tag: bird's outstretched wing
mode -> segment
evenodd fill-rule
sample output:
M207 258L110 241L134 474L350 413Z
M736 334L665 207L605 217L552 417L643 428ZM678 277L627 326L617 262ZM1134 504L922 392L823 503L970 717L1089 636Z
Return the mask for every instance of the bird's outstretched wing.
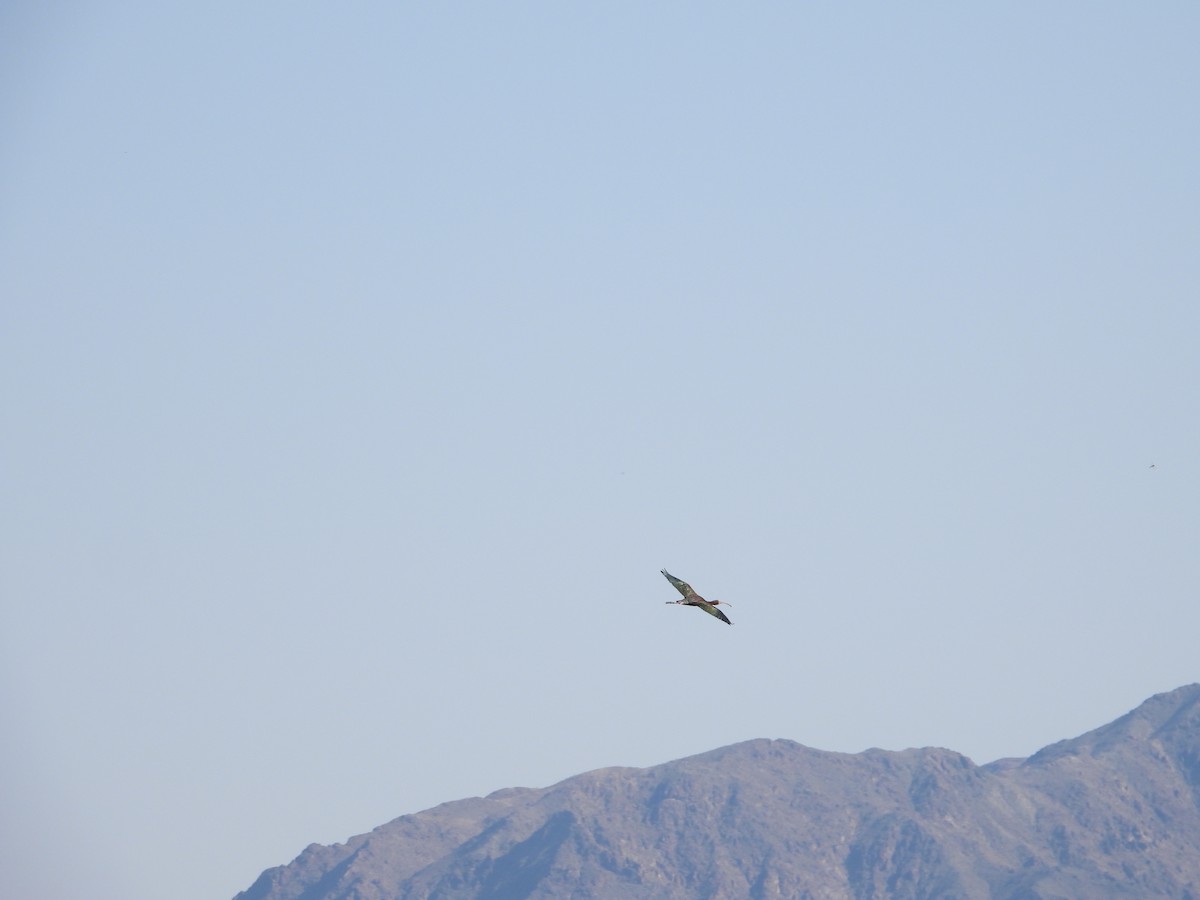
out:
M704 601L692 604L728 624L732 625L731 620L717 607Z
M666 578L680 593L685 599L690 600L698 596L691 586L685 582L671 575L663 568L661 571Z

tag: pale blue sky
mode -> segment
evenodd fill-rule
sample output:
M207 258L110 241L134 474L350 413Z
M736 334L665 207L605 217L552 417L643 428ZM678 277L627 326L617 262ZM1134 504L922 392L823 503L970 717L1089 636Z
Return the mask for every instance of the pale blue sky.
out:
M0 370L3 380L0 691L7 737L0 745L0 878L5 896L136 900L228 898L311 842L334 842L435 803L611 765L646 766L753 737L783 737L832 751L947 745L981 762L1033 750L1112 719L1151 694L1200 679L1200 394L1200 8L1193 3L923 4L198 4L17 2L0 10ZM662 567L732 604L733 629L669 601Z

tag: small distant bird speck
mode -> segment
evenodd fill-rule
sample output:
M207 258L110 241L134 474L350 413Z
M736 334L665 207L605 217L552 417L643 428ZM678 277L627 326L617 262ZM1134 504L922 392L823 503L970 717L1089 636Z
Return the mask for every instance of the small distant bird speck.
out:
M667 601L668 604L674 604L694 606L699 608L728 624L733 624L723 612L716 608L720 605L732 606L720 600L709 601L697 594L691 586L685 582L676 578L663 569L662 573L667 579L682 595L682 599L674 601Z

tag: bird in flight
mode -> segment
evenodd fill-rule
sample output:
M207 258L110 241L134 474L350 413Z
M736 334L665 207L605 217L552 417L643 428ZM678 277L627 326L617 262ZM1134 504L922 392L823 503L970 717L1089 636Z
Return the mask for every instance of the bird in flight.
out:
M674 601L667 601L668 604L676 604L694 606L718 618L727 624L733 624L724 613L716 607L720 605L730 606L732 605L719 600L709 601L697 594L689 584L671 575L663 568L662 573L666 578L682 595L682 599Z

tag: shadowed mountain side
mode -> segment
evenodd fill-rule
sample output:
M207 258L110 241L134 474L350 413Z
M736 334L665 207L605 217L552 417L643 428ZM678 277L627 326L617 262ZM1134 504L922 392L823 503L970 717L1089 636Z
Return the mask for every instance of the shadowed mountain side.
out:
M1200 897L1200 684L1156 696L1109 725L1044 749L1026 760L1004 760L981 767L953 751L933 748L841 754L814 750L787 740L754 740L646 769L614 768L585 773L544 789L509 789L402 817L341 845L308 847L292 864L268 870L235 900L392 900L400 898L667 898Z

